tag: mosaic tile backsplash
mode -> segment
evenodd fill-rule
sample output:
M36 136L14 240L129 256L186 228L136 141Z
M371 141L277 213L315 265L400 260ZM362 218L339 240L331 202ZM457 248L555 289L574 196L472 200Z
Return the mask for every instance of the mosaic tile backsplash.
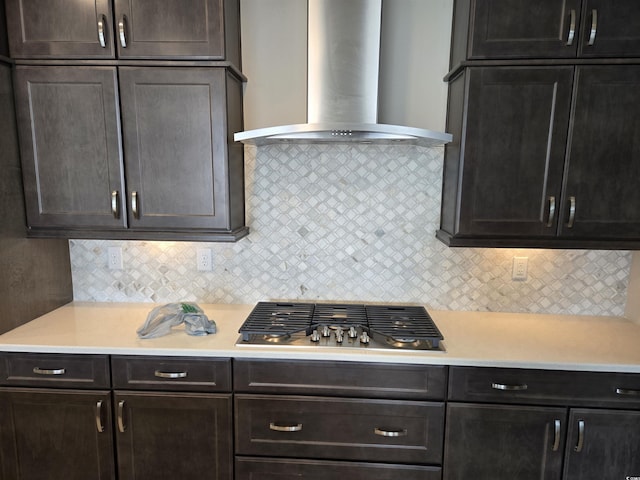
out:
M235 243L212 243L70 240L70 247L75 301L155 302L192 301L204 303L235 303L252 304L261 300L284 300L418 303L434 309L501 311L593 315L623 315L632 254L625 251L545 250L448 248L434 238L439 221L443 149L405 146L346 145L278 145L245 149L247 206L247 223L251 229L249 236ZM513 256L529 256L528 281L511 281ZM196 268L196 248L211 248L213 256L213 271L200 273ZM107 269L107 247L122 246L124 270Z

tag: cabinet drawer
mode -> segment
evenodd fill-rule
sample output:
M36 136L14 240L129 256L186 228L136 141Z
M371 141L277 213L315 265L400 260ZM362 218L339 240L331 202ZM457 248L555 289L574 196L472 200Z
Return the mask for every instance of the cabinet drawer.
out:
M429 400L444 400L448 367L440 366L406 365L362 363L304 361L293 362L284 360L249 360L239 359L234 361L234 388L236 392L259 393L307 394L347 396L375 398L395 398Z
M321 397L248 395L235 395L236 432L236 453L246 455L333 459L428 464L437 464L441 463L444 413L444 404L440 402L422 402L387 400L341 399Z
M100 355L41 354L15 353L5 353L0 358L0 385L23 386L37 386L75 388L106 388L110 387L108 357Z
M217 359L184 357L115 356L111 358L113 387L121 389L131 389L183 391L231 392L231 359Z
M449 392L449 400L460 401L489 402L530 404L611 406L633 406L640 407L640 375L632 374L560 371L549 371L521 369L480 368L468 367L452 367L450 371Z
M235 462L236 480L272 480L276 478L280 480L323 480L329 478L345 478L351 480L396 480L400 477L404 480L441 480L441 467L389 464L328 461L256 458L248 457L237 457Z

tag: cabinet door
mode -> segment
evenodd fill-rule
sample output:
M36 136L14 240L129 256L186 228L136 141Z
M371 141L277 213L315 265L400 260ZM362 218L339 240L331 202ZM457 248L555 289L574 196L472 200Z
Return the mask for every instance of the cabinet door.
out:
M123 58L184 58L225 60L224 44L223 0L163 0L160 5L156 0L115 0L116 24L116 33L118 37L118 57Z
M526 0L484 0L472 2L476 9L472 12L469 59L499 58L514 58L575 57L578 43L578 29L580 17L580 0L540 0L533 2Z
M466 118L458 123L464 124L460 148L462 175L457 234L481 236L555 236L557 220L553 207L559 200L570 106L573 67L530 68L526 67L468 68L468 82L466 98Z
M115 67L33 67L17 66L15 74L16 109L19 128L27 217L29 227L122 227L126 226L126 216L121 214L124 204L121 198L124 186L116 76Z
M129 221L132 228L228 228L227 201L227 132L225 84L225 69L207 68L161 69L160 68L121 68L120 73L128 196L130 204Z
M118 468L120 480L200 480L204 479L219 480L231 480L233 471L231 395L187 394L176 394L116 391L114 395L116 410Z
M577 68L574 116L565 175L565 195L562 202L560 232L564 237L636 239L640 237L640 189L638 183L640 172L640 111L637 107L640 103L640 66L586 66Z
M40 389L1 389L0 395L0 478L16 480L43 480L54 479L77 480L104 480L115 479L110 393L105 391L54 390Z
M566 451L564 480L599 480L607 478L614 479L627 479L640 477L640 411L591 410L587 409L572 409L570 415L567 453Z
M471 404L463 403L449 403L447 407L447 417L445 438L444 473L443 480L465 480L471 478L499 480L560 480L563 451L566 431L565 423L566 409L562 408Z
M640 3L636 0L586 0L584 13L579 55L586 57L635 57L640 56Z
M115 56L113 33L111 1L106 0L71 1L66 0L6 0L9 42L12 58L111 58Z

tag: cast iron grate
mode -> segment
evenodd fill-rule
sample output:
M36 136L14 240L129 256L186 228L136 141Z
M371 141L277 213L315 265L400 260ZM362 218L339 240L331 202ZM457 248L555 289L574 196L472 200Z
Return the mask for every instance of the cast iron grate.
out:
M367 319L365 305L343 304L316 304L313 316L312 323L313 327L326 325L347 328L352 326L356 327L361 326L367 327Z
M413 340L420 341L429 341L435 349L439 346L439 341L443 339L443 336L428 313L423 307L415 306L366 306L367 319L370 332L401 341Z
M259 302L254 308L238 331L242 334L243 341L249 341L249 335L288 335L303 331L308 335L311 333L311 320L313 316L314 304L298 303Z

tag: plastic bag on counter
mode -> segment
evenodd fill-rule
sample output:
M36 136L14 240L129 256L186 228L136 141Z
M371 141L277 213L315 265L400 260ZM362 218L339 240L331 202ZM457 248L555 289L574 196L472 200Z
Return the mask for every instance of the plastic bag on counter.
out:
M145 322L137 331L138 337L142 339L156 338L170 333L172 327L185 323L185 330L188 335L201 336L216 333L216 325L214 321L210 320L199 306L194 303L184 302L168 304L156 307L149 313Z

